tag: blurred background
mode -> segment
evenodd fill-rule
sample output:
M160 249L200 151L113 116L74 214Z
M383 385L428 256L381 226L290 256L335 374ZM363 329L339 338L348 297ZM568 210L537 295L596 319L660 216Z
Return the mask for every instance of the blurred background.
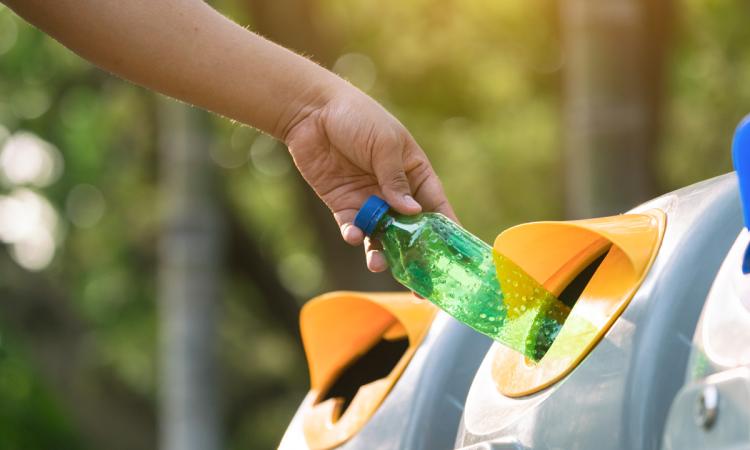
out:
M361 251L344 245L332 218L300 178L283 146L254 130L168 100L103 73L0 6L0 408L0 449L137 449L166 448L167 435L203 436L196 449L266 449L275 447L309 385L296 322L300 306L312 296L335 289L381 290L396 289L389 276L368 274ZM684 0L680 1L488 0L221 0L210 3L236 21L329 67L380 101L406 125L428 153L464 226L488 242L506 227L524 221L586 217L623 212L648 198L731 170L730 142L734 126L750 108L750 4L739 0ZM184 430L186 414L202 426Z

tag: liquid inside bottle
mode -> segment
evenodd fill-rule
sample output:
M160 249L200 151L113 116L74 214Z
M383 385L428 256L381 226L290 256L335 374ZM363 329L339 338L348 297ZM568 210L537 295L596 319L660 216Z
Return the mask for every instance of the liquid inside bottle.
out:
M461 322L534 360L539 360L547 351L557 335L570 309L514 263L443 215L435 213L425 213L412 216L399 215L392 211L383 200L372 196L361 210L354 222L365 232L380 241L392 274L396 280L409 289L432 302Z

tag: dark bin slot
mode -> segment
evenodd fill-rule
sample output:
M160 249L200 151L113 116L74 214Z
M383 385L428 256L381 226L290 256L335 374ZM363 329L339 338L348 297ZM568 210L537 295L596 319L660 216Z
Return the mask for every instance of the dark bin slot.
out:
M572 308L578 300L588 284L608 253L608 250L594 260L571 281L559 295L558 299L567 306ZM544 356L551 346L554 340L544 339L537 339L535 351L538 361ZM552 333L549 328L542 327L537 331L540 333Z
M405 353L409 345L408 339L403 338L396 340L388 340L382 339L366 353L356 360L341 373L326 394L320 401L324 401L331 398L341 398L343 402L341 410L342 415L361 386L385 377L390 373Z
M609 251L605 252L591 263L572 280L559 296L559 300L569 307L573 307L590 281L596 271L608 253Z

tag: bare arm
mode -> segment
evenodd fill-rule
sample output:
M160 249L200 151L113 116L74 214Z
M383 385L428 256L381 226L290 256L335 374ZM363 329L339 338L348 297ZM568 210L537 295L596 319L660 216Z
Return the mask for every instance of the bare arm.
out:
M237 25L200 0L7 0L7 4L20 15L96 65L133 82L256 127L281 139L296 116L304 113L305 107L323 102L343 81L321 67Z
M370 194L382 195L393 208L404 214L418 213L422 208L454 216L440 183L425 154L406 129L374 100L324 68L237 25L200 0L0 0L26 19L83 57L111 72L136 83L258 128L285 142L298 168L306 180L331 210L346 242L357 246L365 240L361 231L352 224L356 212ZM385 269L385 258L366 241L367 264L374 272Z

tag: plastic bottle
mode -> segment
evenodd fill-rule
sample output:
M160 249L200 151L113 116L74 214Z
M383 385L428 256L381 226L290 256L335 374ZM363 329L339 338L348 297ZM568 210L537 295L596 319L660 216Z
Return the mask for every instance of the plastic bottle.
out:
M453 317L480 332L524 354L534 360L540 359L549 348L568 314L569 308L513 262L496 252L488 245L443 215L436 213L424 213L412 216L401 215L392 210L385 201L376 196L371 196L362 207L355 218L355 224L367 235L380 241L391 272L395 279L409 289L434 303Z

